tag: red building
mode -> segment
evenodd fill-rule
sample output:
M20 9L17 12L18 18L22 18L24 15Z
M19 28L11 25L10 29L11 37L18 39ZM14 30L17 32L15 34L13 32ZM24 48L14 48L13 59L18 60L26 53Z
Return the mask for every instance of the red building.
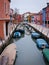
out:
M21 15L19 13L17 16L18 23L22 22L21 21Z
M42 16L41 12L37 13L33 13L32 17L35 18L33 19L36 24L42 24Z
M43 24L42 19L42 11L41 11L38 13L39 17L39 23L42 25Z
M46 26L49 27L49 3L47 3L46 12Z
M49 21L49 3L47 3L46 12L46 21Z
M9 24L10 16L9 17L10 11L10 4L11 0L0 0L0 39L5 39L6 36L8 36L9 28L8 30L9 25L7 24Z
M16 16L15 14L14 20L15 18L14 23L16 23L14 24L19 23L23 21L23 18L21 14L17 14Z

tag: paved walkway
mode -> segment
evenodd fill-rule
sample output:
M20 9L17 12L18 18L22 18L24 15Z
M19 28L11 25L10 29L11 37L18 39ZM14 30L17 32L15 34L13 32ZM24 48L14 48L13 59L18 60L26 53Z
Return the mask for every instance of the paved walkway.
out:
M4 56L9 58L8 65L13 65L16 56L16 45L13 43L7 46L7 47L4 49L4 51L2 52L1 57ZM6 61L4 60L4 61ZM5 62L4 63L5 63Z
M48 38L49 38L49 28L44 27L41 25L40 25L33 23L28 23L28 25L32 26L32 27L40 32Z

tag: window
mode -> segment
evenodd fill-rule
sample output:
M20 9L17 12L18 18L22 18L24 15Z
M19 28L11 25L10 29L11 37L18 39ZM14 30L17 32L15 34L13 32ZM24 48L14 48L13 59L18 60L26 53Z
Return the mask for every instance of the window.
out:
M48 23L49 25L49 20Z
M11 2L11 0L7 0L10 2Z
M45 21L45 24L47 24L47 21Z
M8 34L8 22L6 22L6 37Z

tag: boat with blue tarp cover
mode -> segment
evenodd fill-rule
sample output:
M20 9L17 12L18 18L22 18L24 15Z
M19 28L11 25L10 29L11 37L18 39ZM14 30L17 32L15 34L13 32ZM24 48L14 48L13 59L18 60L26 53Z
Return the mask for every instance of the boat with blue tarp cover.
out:
M19 29L18 29L14 31L19 32L22 34L26 33L25 32L25 30Z
M47 42L45 41L47 40L41 39L37 39L36 42L38 47L41 48L46 48L44 47L48 48L49 46Z
M39 38L41 35L40 34L36 32L32 32L31 34L32 38Z
M21 33L19 32L14 32L13 37L16 38L20 38L21 37Z

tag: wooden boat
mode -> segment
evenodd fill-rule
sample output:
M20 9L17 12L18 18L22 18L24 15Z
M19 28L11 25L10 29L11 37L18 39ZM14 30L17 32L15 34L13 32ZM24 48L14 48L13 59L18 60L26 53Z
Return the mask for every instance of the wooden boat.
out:
M12 44L8 45L4 50L0 56L0 65L13 65L15 60L16 54L16 46L13 42Z

